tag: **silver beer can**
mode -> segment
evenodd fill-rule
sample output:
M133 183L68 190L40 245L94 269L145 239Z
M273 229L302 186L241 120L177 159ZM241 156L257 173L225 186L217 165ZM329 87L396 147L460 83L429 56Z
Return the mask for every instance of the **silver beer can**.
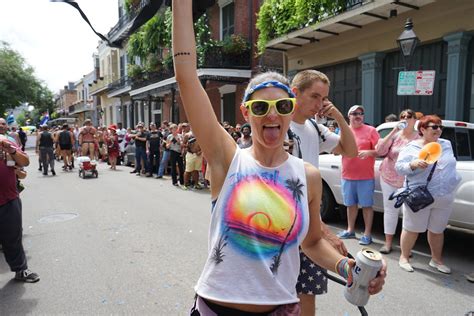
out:
M379 252L367 247L357 253L356 258L356 263L352 270L352 282L347 284L344 293L345 298L352 304L358 306L365 306L369 299L368 286L369 282L375 278L382 265L382 256Z

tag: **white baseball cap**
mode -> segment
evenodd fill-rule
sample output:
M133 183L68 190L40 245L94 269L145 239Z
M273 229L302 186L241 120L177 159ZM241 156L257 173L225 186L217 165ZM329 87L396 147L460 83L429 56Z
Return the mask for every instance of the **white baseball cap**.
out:
M349 115L353 112L360 108L361 109L365 112L365 110L363 106L361 105L355 105L351 107L348 111L348 115Z

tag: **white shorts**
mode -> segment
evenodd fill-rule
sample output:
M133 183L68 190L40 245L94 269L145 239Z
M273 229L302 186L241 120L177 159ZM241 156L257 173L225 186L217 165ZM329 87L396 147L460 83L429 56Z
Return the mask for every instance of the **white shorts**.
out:
M412 232L422 233L428 230L433 233L439 234L444 232L453 209L454 198L454 194L452 193L441 197L435 197L434 203L423 209L422 209L415 213L404 203L402 207L403 213L403 229Z

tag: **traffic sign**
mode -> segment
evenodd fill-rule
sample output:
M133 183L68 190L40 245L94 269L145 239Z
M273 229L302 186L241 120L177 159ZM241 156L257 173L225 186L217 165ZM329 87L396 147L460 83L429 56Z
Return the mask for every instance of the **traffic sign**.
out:
M434 70L427 71L423 71L403 71L399 72L397 91L397 95L432 95L434 86L435 74Z

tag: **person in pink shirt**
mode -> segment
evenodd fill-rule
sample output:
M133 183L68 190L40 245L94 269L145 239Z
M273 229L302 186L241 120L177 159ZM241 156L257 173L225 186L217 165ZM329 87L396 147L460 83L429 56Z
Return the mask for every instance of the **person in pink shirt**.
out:
M388 200L392 193L403 186L404 176L399 175L395 169L395 164L398 158L400 151L410 142L420 137L414 127L416 120L416 113L410 109L406 109L401 112L399 116L400 121L386 137L379 140L375 148L379 156L385 157L380 166L380 182L383 196L384 210L384 225L385 241L384 245L380 249L380 253L389 254L392 249L392 243L398 222L399 212L399 208L395 208L393 199L392 202Z
M338 237L342 239L352 238L356 238L355 231L355 223L357 218L359 205L363 210L363 215L365 227L364 234L359 240L359 244L364 245L368 245L372 243L371 231L373 219L373 212L374 174L375 157L377 156L375 148L380 136L374 127L364 124L364 108L360 105L353 105L348 112L349 120L351 129L355 137L358 149L358 157L352 158L342 157L342 173L341 186L344 204L347 208L347 215L348 225L347 229L339 233Z

